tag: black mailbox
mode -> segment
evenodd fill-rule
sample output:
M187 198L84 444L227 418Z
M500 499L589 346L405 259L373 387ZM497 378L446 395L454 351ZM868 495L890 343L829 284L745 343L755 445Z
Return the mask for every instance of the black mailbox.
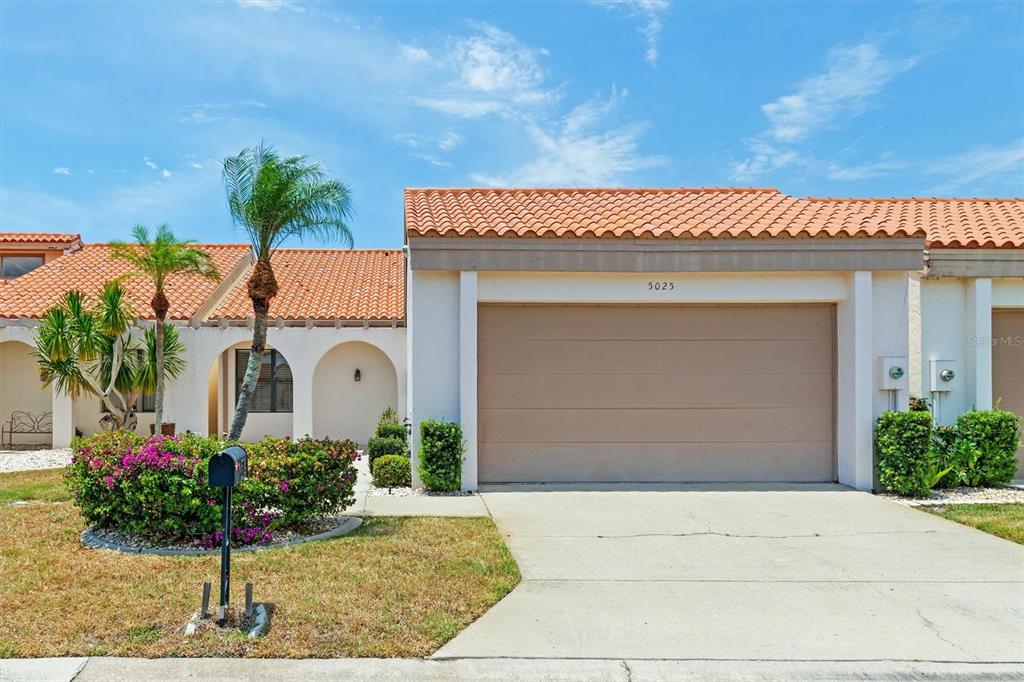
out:
M236 485L247 477L247 453L241 446L228 446L209 460L208 471L208 482L211 487L229 488Z

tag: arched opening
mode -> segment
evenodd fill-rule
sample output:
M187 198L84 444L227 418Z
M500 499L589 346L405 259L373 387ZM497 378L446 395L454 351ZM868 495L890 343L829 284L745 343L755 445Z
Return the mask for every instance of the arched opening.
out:
M5 425L0 449L9 448L10 440L7 431L13 413L27 413L35 417L51 416L38 423L47 425L52 424L52 390L41 382L39 368L32 354L33 348L27 344L19 341L0 341L0 421ZM16 434L13 438L14 447L49 445L53 434Z
M385 353L375 346L364 342L352 341L335 346L320 359L314 372L313 417L314 434L319 437L348 438L364 445L371 436L382 411L389 407L397 409L397 374L394 366Z
M251 402L249 412L241 439L247 443L269 436L292 437L293 414L293 386L291 369L283 353L268 345L264 354L258 383ZM211 433L225 433L229 430L249 356L250 341L243 341L229 347L218 355L208 375L207 391L210 404L207 419Z

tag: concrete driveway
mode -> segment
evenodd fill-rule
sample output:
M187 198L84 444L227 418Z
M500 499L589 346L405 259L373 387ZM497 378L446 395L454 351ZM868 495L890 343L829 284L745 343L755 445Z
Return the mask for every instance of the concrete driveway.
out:
M438 652L435 657L518 657L818 661L891 661L1024 662L1024 547L871 495L832 485L756 486L513 486L485 489L483 499L504 535L524 575L521 586Z

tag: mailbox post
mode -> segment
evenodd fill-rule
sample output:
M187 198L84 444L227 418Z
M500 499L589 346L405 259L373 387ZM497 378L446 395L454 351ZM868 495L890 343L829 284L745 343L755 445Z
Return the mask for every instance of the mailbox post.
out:
M220 595L218 614L220 625L224 624L230 593L230 551L232 488L247 477L247 453L242 447L235 445L224 449L209 460L208 471L208 481L210 486L224 488L224 494L222 511L221 572Z

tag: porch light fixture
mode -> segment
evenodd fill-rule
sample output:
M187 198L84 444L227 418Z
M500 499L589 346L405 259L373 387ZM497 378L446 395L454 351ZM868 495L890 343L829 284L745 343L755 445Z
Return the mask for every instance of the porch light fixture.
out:
M357 368L354 373L354 381L359 382L361 381L361 373L360 369Z

